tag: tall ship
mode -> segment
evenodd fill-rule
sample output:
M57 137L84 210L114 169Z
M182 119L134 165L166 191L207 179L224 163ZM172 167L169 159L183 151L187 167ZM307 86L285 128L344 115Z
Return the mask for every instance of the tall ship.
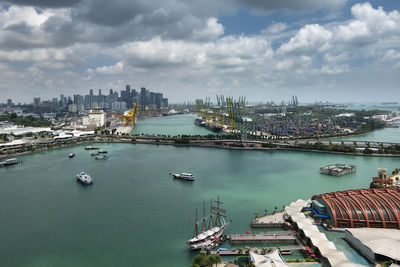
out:
M196 211L196 216L194 237L188 240L186 243L191 250L208 250L216 246L223 238L223 233L228 226L231 222L225 214L226 210L222 209L221 206L224 203L220 201L218 196L218 200L214 201L216 205L216 207L211 199L210 204L210 212L209 214L208 225L205 213L205 201L203 204L203 215L200 232L199 229L199 224L197 214L197 208Z

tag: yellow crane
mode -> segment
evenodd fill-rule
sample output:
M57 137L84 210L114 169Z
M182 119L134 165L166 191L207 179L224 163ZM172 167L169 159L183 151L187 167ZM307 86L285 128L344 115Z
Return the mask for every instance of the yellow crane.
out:
M132 109L127 113L119 116L119 119L124 119L124 123L126 127L129 123L132 127L135 125L136 121L136 119L138 112L139 105L138 100L134 105Z

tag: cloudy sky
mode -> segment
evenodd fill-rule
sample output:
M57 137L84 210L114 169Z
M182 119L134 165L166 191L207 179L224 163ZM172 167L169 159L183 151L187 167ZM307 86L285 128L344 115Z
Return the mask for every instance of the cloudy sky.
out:
M216 94L228 96L245 96L249 99L263 101L287 99L296 94L301 102L320 101L362 102L367 101L400 101L400 0L372 0L368 2L347 0L119 0L13 0L0 2L0 102L5 102L8 97L17 102L32 102L33 95L45 99L62 95L86 94L90 88L106 91L111 88L118 91L128 84L135 88L145 87L153 91L161 91L174 103L208 96L214 99Z

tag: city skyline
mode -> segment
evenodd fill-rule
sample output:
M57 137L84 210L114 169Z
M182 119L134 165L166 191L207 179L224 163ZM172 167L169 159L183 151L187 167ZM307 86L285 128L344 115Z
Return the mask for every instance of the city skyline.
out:
M99 88L96 92L92 89L88 90L88 94L83 95L79 94L68 95L60 94L59 99L57 96L50 99L44 99L39 96L33 97L33 101L28 103L15 103L10 97L6 103L0 103L0 106L3 105L8 108L14 108L23 105L33 106L33 111L40 112L53 112L51 111L63 112L67 111L72 113L83 112L95 108L100 108L105 110L121 112L128 109L132 109L134 104L138 102L143 110L148 108L158 110L168 107L168 98L163 98L163 93L150 91L143 87L138 90L130 87L132 86L128 84L119 92L111 88L106 92Z
M223 94L236 97L245 95L251 101L280 101L298 94L303 102L325 101L346 102L392 101L398 89L400 66L400 3L394 0L380 0L363 1L343 0L321 1L314 0L300 1L246 1L242 0L204 1L200 4L195 1L170 0L162 1L134 1L120 0L115 2L87 0L64 1L28 0L0 1L0 81L1 103L10 98L17 102L29 102L35 95L50 99L61 94L82 94L89 88L111 88L119 90L132 81L140 87L159 88L175 103Z

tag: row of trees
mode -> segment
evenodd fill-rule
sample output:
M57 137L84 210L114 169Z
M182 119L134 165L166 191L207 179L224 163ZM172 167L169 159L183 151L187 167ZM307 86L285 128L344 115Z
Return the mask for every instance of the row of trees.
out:
M52 123L49 121L41 117L37 118L32 116L22 117L24 116L17 116L16 112L11 114L1 115L0 116L0 121L7 121L12 122L16 125L23 125L27 127L51 127Z
M356 146L352 145L344 145L343 143L339 145L330 143L329 144L325 144L319 141L315 143L310 143L307 141L306 143L302 143L298 144L296 142L293 146L294 148L298 148L316 150L327 151L346 152L355 153L356 151Z

